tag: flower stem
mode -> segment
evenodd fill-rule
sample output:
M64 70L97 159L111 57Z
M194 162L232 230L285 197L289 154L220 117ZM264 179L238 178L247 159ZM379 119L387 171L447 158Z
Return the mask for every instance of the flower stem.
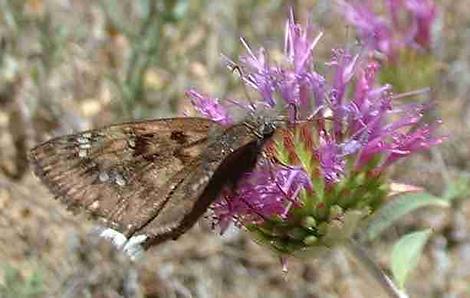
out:
M400 291L392 281L378 266L368 255L366 251L355 241L349 238L349 241L345 244L345 248L360 262L369 273L380 285L390 298L408 298L408 295L402 291Z

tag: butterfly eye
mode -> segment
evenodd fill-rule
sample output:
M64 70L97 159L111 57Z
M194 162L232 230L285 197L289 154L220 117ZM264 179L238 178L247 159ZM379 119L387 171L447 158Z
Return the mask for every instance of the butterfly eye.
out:
M269 122L265 122L261 127L261 134L265 137L269 137L273 135L275 130L275 126L274 124Z

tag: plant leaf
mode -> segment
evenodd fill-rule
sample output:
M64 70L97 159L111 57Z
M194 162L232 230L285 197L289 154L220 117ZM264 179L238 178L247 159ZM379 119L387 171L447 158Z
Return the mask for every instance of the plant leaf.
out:
M403 289L408 275L416 266L422 254L424 246L432 232L430 228L426 230L410 233L402 237L394 246L391 255L391 270L395 281L399 288Z
M376 213L369 221L366 228L366 236L368 240L373 240L385 230L395 223L398 219L419 208L429 206L448 207L449 203L445 200L439 198L425 192L419 193L407 193L400 196L387 203L380 209Z
M448 201L452 201L458 199L467 197L470 192L470 188L469 184L470 180L470 177L466 175L461 175L447 185L443 195L443 198Z

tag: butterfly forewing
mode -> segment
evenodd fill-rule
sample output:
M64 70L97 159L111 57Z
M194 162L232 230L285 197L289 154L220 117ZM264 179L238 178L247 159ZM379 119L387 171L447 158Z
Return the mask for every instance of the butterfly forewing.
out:
M83 209L104 220L107 225L123 233L126 237L139 236L145 247L170 239L176 239L194 224L225 187L233 187L243 174L251 170L255 165L264 142L272 136L273 130L260 130L265 124L258 121L239 123L225 128L210 120L199 118L173 118L121 124L53 139L34 148L29 155L37 176L48 186L50 190L70 208Z
M44 182L55 195L71 208L85 209L92 214L104 219L109 225L129 236L152 219L163 206L174 190L188 174L188 170L199 164L202 151L207 147L208 134L220 128L214 121L198 118L173 118L121 124L53 139L36 147L31 151L30 156L36 175Z

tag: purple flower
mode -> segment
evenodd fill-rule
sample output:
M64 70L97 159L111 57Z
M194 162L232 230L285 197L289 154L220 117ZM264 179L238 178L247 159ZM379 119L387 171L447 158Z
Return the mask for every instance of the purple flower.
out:
M277 65L269 63L265 49L261 48L255 51L250 48L245 40L241 40L248 54L240 57L244 82L249 87L254 88L261 96L256 104L267 105L272 108L277 105L295 107L291 109L291 120L295 117L304 118L323 106L325 94L325 78L312 69L313 51L322 34L318 34L315 38L312 38L312 29L310 25L305 31L301 26L295 23L293 13L286 23L285 46L284 44L286 66ZM205 98L195 91L190 91L190 95L193 99L193 105L203 115L218 121L227 117L216 100L209 98ZM239 65L228 60L229 66ZM243 104L238 103L241 107Z
M245 78L245 82L250 86L256 89L260 93L261 97L268 105L272 107L275 105L275 101L273 97L275 90L275 79L269 65L267 64L267 60L265 56L265 50L262 48L259 49L256 56L252 51L246 42L242 39L240 39L248 52L248 55L242 56L240 60L243 64L247 66L249 73L249 75Z
M327 183L335 183L340 181L344 173L345 160L343 157L342 151L339 144L331 140L326 139L322 138L319 148L317 150L318 158L320 165L321 173Z
M398 159L409 155L416 152L424 150L429 150L433 146L439 144L444 140L441 138L436 138L432 135L435 129L435 125L429 125L427 124L415 129L410 129L407 133L403 133L397 132L392 135L392 142L390 143L388 155L382 166L383 167L387 166Z
M432 106L426 103L402 103L403 95L395 96L390 85L378 84L379 64L358 53L354 54L340 49L335 49L331 60L324 63L326 71L320 74L313 67L313 50L321 35L314 35L309 24L306 31L295 21L292 12L286 24L284 60L276 63L269 59L266 49L253 50L242 40L248 53L240 58L240 63L229 62L242 68L244 83L258 92L255 102L250 102L251 112L262 106L288 113L294 128L280 128L274 144L268 144L266 150L269 160L261 158L254 170L242 177L234 189L225 189L219 199L212 206L218 226L224 231L231 222L247 227L281 253L287 253L312 245L328 233L328 226L332 220L342 219L348 211L379 207L387 193L380 186L387 183L382 175L392 163L415 152L422 151L442 142L443 138L434 136L438 124L426 124L422 116ZM379 49L393 49L387 23L377 16L365 4L349 12L349 18L359 23L365 35L373 33L371 42L380 45ZM192 89L189 94L196 109L203 115L224 124L231 123L230 111L214 99L202 96ZM389 2L391 11L403 3L398 0ZM364 20L365 15L370 16L373 20ZM247 107L242 101L237 106Z
M191 98L191 102L194 107L199 113L205 117L209 118L224 125L229 124L233 122L226 108L221 105L217 99L209 97L206 97L194 90L188 90L185 94Z
M333 118L334 132L336 137L340 137L341 132L343 128L342 128L344 113L344 107L343 102L345 93L349 83L352 78L353 77L358 56L353 58L342 50L333 50L334 55L332 61L327 64L334 68L334 74L333 85L330 92L330 104L333 114Z
M233 220L240 224L248 224L259 223L274 216L278 216L285 219L288 215L290 208L299 204L299 194L302 189L311 189L312 187L309 177L303 169L297 166L289 167L269 164L269 161L259 165L254 172L247 174L234 191L227 190L222 197L212 207L218 223L222 232L227 228L229 223Z
M251 87L258 91L262 100L273 108L277 103L286 104L292 107L295 106L297 112L306 114L310 113L313 107L317 108L323 104L324 90L323 90L325 79L312 69L313 50L322 35L320 32L315 38L311 38L313 29L308 25L307 30L303 30L301 26L295 23L292 11L291 15L286 24L286 29L284 50L287 67L269 64L266 55L266 51L262 48L254 52L242 38L242 42L247 50L248 54L241 57L241 61L247 73L246 78L246 83ZM291 114L291 119L294 120L293 116L300 116Z
M437 8L433 0L406 0L406 6L409 11L413 16L412 19L413 23L410 32L413 39L417 44L424 48L428 48L431 43L431 33L432 25L436 18L437 14Z
M355 26L358 32L360 38L368 48L376 50L388 56L393 56L398 40L394 39L393 32L386 20L373 12L372 7L372 3L369 1L354 1L350 4L340 0L340 7L341 11L349 22Z
M301 26L295 23L293 11L291 10L289 19L286 23L285 38L285 54L288 60L294 67L294 71L297 75L310 70L310 65L312 61L312 52L322 35L321 33L314 39L309 38L312 31L311 27L308 23L304 31Z
M409 46L425 49L429 48L431 44L431 29L437 15L437 9L433 0L386 0L384 1L388 10L388 15L379 15L373 11L373 1L361 1L357 0L347 1L338 0L340 11L352 25L356 27L359 37L369 49L378 51L386 55L389 59L393 61L398 51Z

